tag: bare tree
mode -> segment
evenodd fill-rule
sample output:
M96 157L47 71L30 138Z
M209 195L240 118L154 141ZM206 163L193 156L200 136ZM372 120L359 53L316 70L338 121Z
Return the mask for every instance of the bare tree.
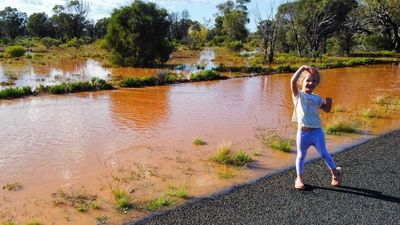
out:
M263 64L265 64L267 60L267 56L268 57L268 61L271 65L272 64L274 57L275 52L276 34L277 26L280 22L273 19L274 15L273 14L274 10L274 6L272 2L270 9L270 10L267 14L267 19L263 19L259 10L259 6L256 6L255 15L256 20L258 24L258 30L260 34L262 41L263 60Z

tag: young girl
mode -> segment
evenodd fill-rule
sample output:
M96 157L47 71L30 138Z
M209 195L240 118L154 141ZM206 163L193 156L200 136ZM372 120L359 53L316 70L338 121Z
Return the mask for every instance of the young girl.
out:
M304 166L307 150L310 146L314 146L325 161L325 162L331 171L332 177L331 185L335 187L341 185L341 180L342 172L340 167L336 167L336 165L326 148L325 139L321 121L318 109L321 109L326 112L330 111L332 104L332 99L330 98L323 99L319 96L313 93L314 90L319 83L320 79L319 71L315 68L303 65L295 72L291 79L291 90L295 108L294 107L293 121L298 122L298 128L296 141L297 143L297 148L296 167L297 177L295 181L295 189L305 189L303 173L304 173ZM301 85L301 90L298 89L298 84Z

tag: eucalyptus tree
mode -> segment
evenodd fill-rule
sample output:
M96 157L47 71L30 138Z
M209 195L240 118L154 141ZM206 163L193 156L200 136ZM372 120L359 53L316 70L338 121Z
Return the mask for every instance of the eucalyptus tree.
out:
M199 49L203 46L207 39L207 28L199 23L198 22L194 22L189 28L188 32L189 38L189 42L191 50L192 49Z
M377 29L381 34L386 35L391 39L392 43L392 48L398 52L400 52L400 40L399 36L400 18L400 0L363 0L362 2L367 5L368 8L373 21L378 24Z
M135 0L131 5L125 6L114 10L111 16L108 27L106 38L108 45L111 49L112 53L112 63L124 66L151 66L157 64L161 64L167 61L173 49L171 43L168 39L168 34L170 23L167 19L168 14L166 9L157 7L155 3L150 2L146 3L140 0Z
M15 38L26 33L26 27L27 17L26 13L18 11L16 8L6 7L5 8L5 9L0 11L0 33L3 38L10 38L14 42Z
M33 36L40 37L40 38L48 36L49 37L53 36L52 28L52 24L48 17L46 13L42 12L38 13L34 13L29 16L27 24L27 29Z
M188 10L184 10L180 13L176 12L172 12L172 13L168 15L168 21L171 23L169 35L171 39L179 41L183 41L186 42L188 38L189 27L195 23L190 19L190 16Z
M337 31L334 35L338 42L341 53L348 55L350 55L352 48L356 44L354 39L355 35L360 34L365 34L369 35L373 33L369 25L371 22L371 17L368 16L366 12L367 8L362 4L350 11L346 18L346 19L341 27L341 29Z
M91 24L87 19L87 16L90 11L89 5L86 1L82 0L72 0L68 1L67 0L65 5L55 5L53 8L54 15L50 19L53 24L53 28L55 31L58 38L70 39L75 37L80 38L84 34L84 30Z
M357 7L357 0L301 0L296 2L296 11L295 22L299 28L300 36L303 37L307 45L308 53L315 57L321 53L321 51L325 51L325 45L328 38L332 37L335 32L339 31L346 20L347 15L353 8Z
M95 38L103 38L107 33L107 29L109 21L109 18L102 18L98 20L97 21L94 26L94 32Z
M249 32L246 27L249 21L246 4L252 0L237 0L234 2L231 0L227 0L227 1L216 6L220 13L215 17L216 28L220 28L216 30L215 29L214 33L225 35L233 40L244 41L247 37Z
M296 23L296 3L289 1L285 2L287 3L281 4L278 8L277 13L275 17L280 23L279 29L276 32L277 40L277 44L280 44L281 51L288 53L291 51L295 50L298 56L302 57L302 51L304 47L304 43L302 41L300 37L300 29L302 25Z

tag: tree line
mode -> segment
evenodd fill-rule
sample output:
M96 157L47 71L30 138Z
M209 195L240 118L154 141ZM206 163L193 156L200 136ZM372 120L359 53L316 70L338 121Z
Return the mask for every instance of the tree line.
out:
M104 39L107 47L112 53L112 62L119 65L128 66L147 66L161 64L167 61L175 46L182 44L192 49L200 49L205 45L224 46L234 50L240 50L249 46L260 49L263 56L263 63L268 62L272 63L276 52L288 53L303 57L317 57L335 51L335 54L350 55L356 50L361 51L367 51L390 50L400 52L399 28L400 24L400 0L307 0L287 1L279 6L274 14L270 13L265 19L262 15L266 12L257 12L257 31L252 33L246 28L250 17L247 6L252 0L228 0L216 6L218 10L212 27L191 19L188 11L168 13L166 9L158 7L155 3L136 0L129 5L115 9L110 17L100 19L95 22L89 20L87 16L90 10L88 3L83 0L68 0L65 5L54 5L52 17L43 12L34 13L28 17L26 13L20 12L15 8L7 7L0 12L0 29L1 41L6 44L15 42L17 38L26 37L42 38L47 47L73 39L82 41L86 43L99 39Z

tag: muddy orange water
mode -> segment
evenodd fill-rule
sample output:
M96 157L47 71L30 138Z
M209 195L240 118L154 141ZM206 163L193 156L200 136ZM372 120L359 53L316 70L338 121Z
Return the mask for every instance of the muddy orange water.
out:
M250 181L294 164L295 149L290 153L277 152L263 146L257 135L263 129L277 129L279 133L295 139L296 128L290 121L293 109L289 86L290 74L278 75L184 84L136 89L127 89L56 96L44 96L0 101L0 185L19 183L24 188L18 191L0 190L0 221L10 219L21 225L34 218L44 224L97 224L101 218L109 224L120 224L125 221L139 219L148 213L134 209L125 214L116 212L111 190L120 187L129 192L133 203L139 205L166 194L170 186L186 186L190 196L198 197L218 192L232 185ZM347 112L352 112L368 106L373 98L380 96L400 97L400 67L394 64L326 70L322 70L322 82L315 92L323 96L332 96L335 105L340 105ZM370 122L363 135L327 136L328 148L333 152L346 146L388 131L400 128L400 117L398 111ZM248 168L232 169L214 165L208 160L221 143L230 143L234 150L243 150L252 155L253 161ZM95 195L102 208L98 210L91 209L83 213L67 205L55 204L55 197L51 194L60 190L69 193L84 189L87 194ZM208 143L204 146L196 146L191 143L196 136ZM218 178L221 172L229 172L233 177L229 179ZM310 149L308 159L316 157L315 151ZM329 120L335 113L323 115L324 120Z

